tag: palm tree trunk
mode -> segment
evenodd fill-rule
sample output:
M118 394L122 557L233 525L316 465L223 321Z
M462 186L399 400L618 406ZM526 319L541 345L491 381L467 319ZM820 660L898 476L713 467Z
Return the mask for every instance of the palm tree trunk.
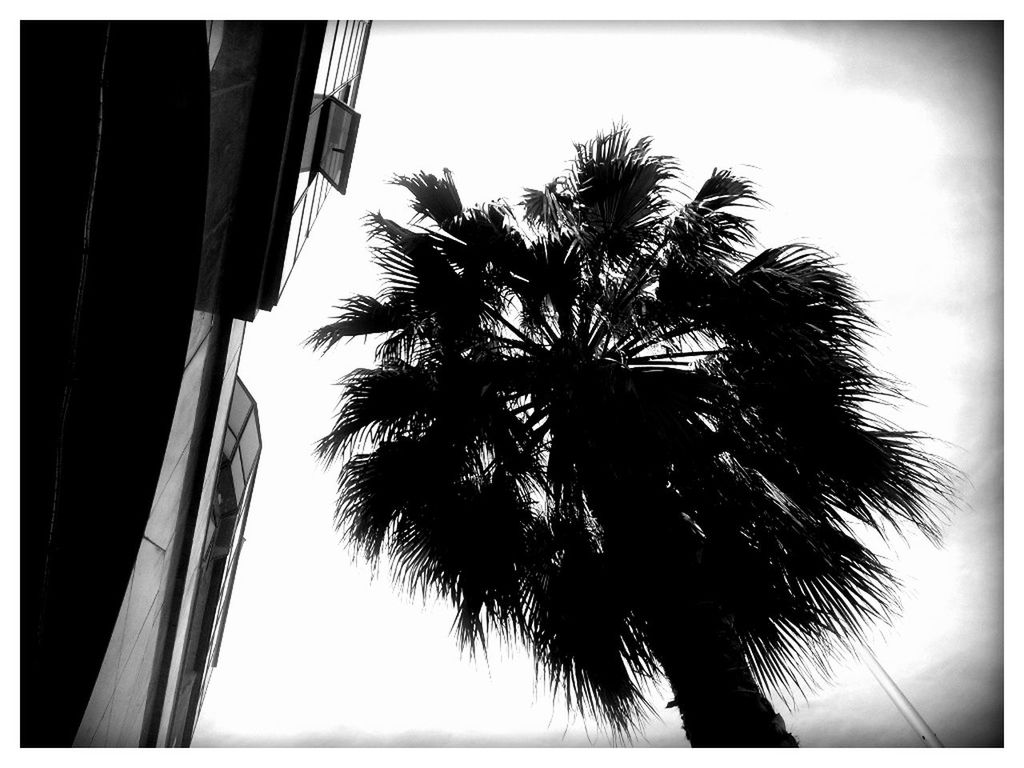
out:
M742 645L731 619L714 600L706 599L692 604L683 613L652 627L659 639L654 648L676 698L669 704L679 708L686 735L692 747L797 747L797 741L786 729L784 721L757 686L746 660Z

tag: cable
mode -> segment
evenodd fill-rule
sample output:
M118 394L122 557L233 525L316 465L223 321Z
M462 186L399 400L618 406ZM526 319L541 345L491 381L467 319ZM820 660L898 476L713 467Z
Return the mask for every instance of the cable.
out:
M106 26L104 46L99 75L98 110L94 162L82 232L82 258L76 296L71 335L70 365L62 399L60 421L57 440L53 499L43 568L40 607L36 631L37 643L41 638L46 610L47 592L61 485L64 438L77 365L77 349L91 240L91 227L95 198L102 141L104 103L105 73L108 54L111 25L109 21Z

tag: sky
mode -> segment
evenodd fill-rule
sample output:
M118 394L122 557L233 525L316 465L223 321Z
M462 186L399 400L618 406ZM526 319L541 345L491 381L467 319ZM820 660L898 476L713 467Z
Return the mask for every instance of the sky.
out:
M894 416L900 425L935 436L931 449L959 467L967 479L940 549L915 535L884 553L906 586L902 619L874 634L872 646L880 661L945 745L1001 745L1003 736L1002 57L1000 28L966 23L374 22L357 106L362 118L347 195L330 197L276 310L262 314L247 331L240 374L259 405L263 450L223 643L195 735L194 746L608 746L609 737L534 682L532 663L522 650L493 647L489 659L463 657L449 631L454 612L447 606L413 600L351 558L332 526L337 468L325 471L312 457L312 445L329 430L340 389L333 384L353 368L372 365L373 345L355 341L321 358L302 346L303 338L328 320L339 299L379 290L360 217L377 209L403 222L411 217L403 191L386 183L393 174L451 169L464 202L518 198L523 187L538 187L566 169L576 142L625 119L636 137L652 135L656 153L676 156L694 189L715 167L730 167L754 180L771 207L756 217L764 246L807 240L836 255L854 279L882 330L870 359L903 382L911 401ZM841 666L831 685L793 706L775 702L804 746L914 746L918 739L862 664L853 661ZM661 710L671 696L661 688L650 698L657 711L636 746L686 746L675 710Z

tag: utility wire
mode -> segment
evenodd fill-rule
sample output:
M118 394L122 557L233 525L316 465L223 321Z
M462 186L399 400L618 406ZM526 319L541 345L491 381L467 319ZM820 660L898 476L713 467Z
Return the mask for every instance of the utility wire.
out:
M46 610L47 594L61 485L64 440L73 387L77 373L77 350L91 242L91 230L102 140L105 80L105 72L109 47L111 23L107 22L104 45L99 75L98 110L94 160L82 233L82 255L71 334L70 363L62 400L56 451L53 498L43 570L40 607L36 631L37 641L41 639Z

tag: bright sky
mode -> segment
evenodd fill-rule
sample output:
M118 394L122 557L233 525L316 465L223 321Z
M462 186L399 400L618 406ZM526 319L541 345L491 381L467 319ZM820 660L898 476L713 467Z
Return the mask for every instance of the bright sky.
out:
M517 196L524 186L540 186L565 169L575 140L585 140L624 117L636 136L652 135L656 152L677 157L694 187L715 167L731 166L755 179L772 208L758 217L764 245L807 239L840 256L883 329L874 360L905 383L913 401L896 416L900 424L944 440L933 448L967 473L964 510L954 512L943 550L915 536L890 554L907 586L903 619L877 636L875 654L946 745L994 744L1002 739L1002 87L1000 35L981 26L886 23L374 23L358 103L362 119L347 197L329 199L278 307L248 328L241 373L259 406L264 446L226 633L195 737L194 745L607 745L607 739L534 684L530 658L495 648L489 661L463 659L448 632L452 609L414 602L349 558L332 527L336 475L314 464L311 445L329 429L339 390L331 384L355 367L372 364L372 346L354 342L319 359L300 344L342 297L379 290L359 218L370 209L407 221L406 197L385 182L393 173L450 168L466 202ZM917 739L864 667L852 662L819 694L783 713L792 730L806 746L915 745ZM674 709L649 724L642 745L671 746L686 744ZM671 696L661 690L651 700L659 710Z

